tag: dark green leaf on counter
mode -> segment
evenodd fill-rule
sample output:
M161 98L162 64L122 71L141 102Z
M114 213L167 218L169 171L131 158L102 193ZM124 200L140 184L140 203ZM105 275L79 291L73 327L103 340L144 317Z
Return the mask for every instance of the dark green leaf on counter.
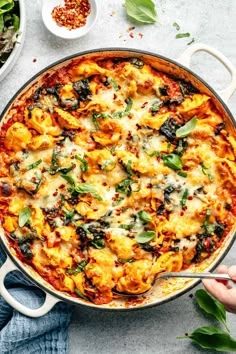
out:
M212 315L215 319L223 324L228 332L229 332L229 330L226 324L226 311L223 305L215 298L206 291L204 289L200 289L196 291L195 295L196 301L199 307L206 313Z
M155 5L152 0L126 0L125 3L126 10L129 17L133 20L139 22L143 24L151 24L156 22L157 20L157 13L155 7Z
M192 339L192 340L203 348L206 349L214 350L224 352L235 352L236 350L236 340L235 340L226 332L225 332L218 328L214 327L202 327L197 329L189 335L187 336L176 337L179 339Z
M28 207L26 207L22 209L19 214L18 219L18 223L20 227L22 227L26 225L28 223L31 216L31 209Z

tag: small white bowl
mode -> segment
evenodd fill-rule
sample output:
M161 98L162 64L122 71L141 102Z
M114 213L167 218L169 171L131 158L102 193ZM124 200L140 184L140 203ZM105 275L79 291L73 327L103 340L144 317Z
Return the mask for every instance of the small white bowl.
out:
M17 42L16 42L12 51L10 55L6 61L0 69L0 81L4 79L7 74L9 73L16 62L19 56L22 49L25 37L26 27L26 15L25 4L24 0L19 0L20 20L19 34L17 38Z
M56 24L52 17L52 12L55 7L59 5L63 5L63 0L43 0L42 9L42 15L43 21L46 27L50 32L58 37L65 39L76 39L81 37L88 33L92 28L97 20L98 14L98 6L96 0L89 0L91 8L90 13L86 20L86 24L78 29L74 29L70 30L65 27L61 27Z

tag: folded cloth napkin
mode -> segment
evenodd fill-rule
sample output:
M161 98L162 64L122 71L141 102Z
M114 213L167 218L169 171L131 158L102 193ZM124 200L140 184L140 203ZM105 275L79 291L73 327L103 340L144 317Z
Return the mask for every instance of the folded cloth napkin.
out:
M68 329L72 312L72 306L61 302L55 305L53 309L47 314L38 318L32 318L22 315L5 302L5 301L0 295L0 354L65 354L68 350ZM37 308L43 303L44 299L43 292L37 288L20 272L14 271L9 274L6 279L5 284L10 293L20 302L31 308ZM4 251L0 247L0 267L6 259Z

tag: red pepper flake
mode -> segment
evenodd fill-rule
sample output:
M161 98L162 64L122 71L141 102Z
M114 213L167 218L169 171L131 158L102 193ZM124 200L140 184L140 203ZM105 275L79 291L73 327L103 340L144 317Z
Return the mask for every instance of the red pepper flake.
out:
M134 38L134 36L133 32L130 32L129 36L132 38Z
M193 200L193 196L189 196L188 199L189 200Z
M140 38L143 38L143 34L141 33L138 34Z
M34 63L38 61L37 60L35 57L33 60Z
M134 25L133 27L129 27L128 30L128 32L133 31L135 29Z
M91 6L88 0L66 0L64 1L65 5L63 6L56 6L53 10L51 14L57 25L61 27L65 27L70 30L79 28L83 26L85 26L87 18L90 13Z

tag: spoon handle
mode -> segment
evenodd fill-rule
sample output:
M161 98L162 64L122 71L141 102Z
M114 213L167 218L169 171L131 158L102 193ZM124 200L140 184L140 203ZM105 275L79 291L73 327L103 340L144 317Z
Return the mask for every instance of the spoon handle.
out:
M163 273L160 273L157 278L168 278L172 277L189 278L198 278L205 279L209 278L213 279L232 280L229 276L228 274L209 273L196 273L178 272L167 272Z

